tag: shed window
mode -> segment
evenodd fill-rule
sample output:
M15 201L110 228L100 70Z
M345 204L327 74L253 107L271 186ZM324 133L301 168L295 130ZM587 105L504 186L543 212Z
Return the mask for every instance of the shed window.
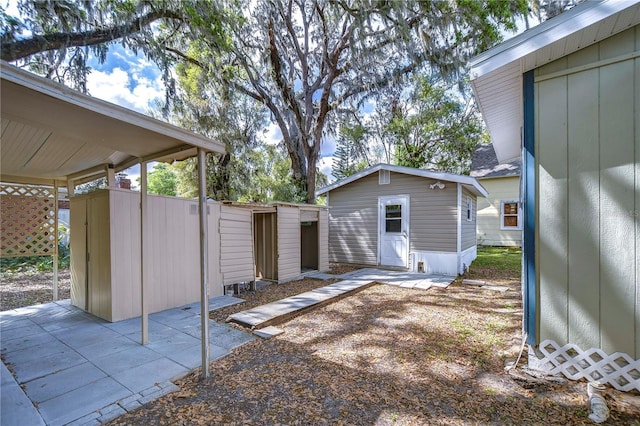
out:
M385 231L388 233L398 233L402 232L402 206L398 204L385 206Z
M501 201L501 215L500 213L501 229L504 230L521 230L521 208L519 202L510 200L511 201Z
M472 221L473 217L472 215L473 203L471 198L469 196L467 199L467 200L466 221Z

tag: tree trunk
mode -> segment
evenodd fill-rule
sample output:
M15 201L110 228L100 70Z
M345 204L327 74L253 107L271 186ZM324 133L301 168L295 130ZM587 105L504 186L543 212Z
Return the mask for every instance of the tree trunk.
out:
M308 160L308 168L306 178L306 189L307 193L306 202L309 204L315 204L316 177L317 165L317 159L318 155L314 152L313 152Z

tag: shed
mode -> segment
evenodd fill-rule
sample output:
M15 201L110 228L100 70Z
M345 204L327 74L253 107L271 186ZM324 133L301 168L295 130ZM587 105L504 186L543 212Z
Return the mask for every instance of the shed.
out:
M243 209L251 212L253 220L253 245L251 249L254 254L255 274L256 279L272 281L280 283L299 278L306 272L313 271L324 271L329 269L328 210L325 206L279 202L264 204L252 203L224 202L225 205Z
M529 366L576 379L599 380L622 390L640 390L640 197L640 1L588 1L539 25L478 56L471 61L471 80L475 95L493 142L498 160L503 163L519 157L523 145L523 245L524 329L529 347Z
M476 147L473 157L470 176L475 177L489 193L488 197L478 199L477 224L477 235L478 245L493 246L522 246L522 206L520 198L520 180L521 162L520 157L506 163L499 163L492 144L480 144Z
M384 164L378 164L317 191L317 195L326 195L329 208L329 261L366 265L396 267L418 272L449 274L462 273L477 256L476 231L477 196L486 197L487 191L473 177Z

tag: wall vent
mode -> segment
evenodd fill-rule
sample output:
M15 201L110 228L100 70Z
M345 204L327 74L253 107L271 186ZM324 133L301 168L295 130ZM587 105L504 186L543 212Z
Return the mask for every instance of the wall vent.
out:
M380 170L379 171L379 185L389 184L390 182L390 172L391 171L382 169Z

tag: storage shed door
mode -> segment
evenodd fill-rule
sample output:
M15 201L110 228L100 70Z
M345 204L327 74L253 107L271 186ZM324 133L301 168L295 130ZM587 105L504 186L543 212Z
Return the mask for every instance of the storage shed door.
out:
M407 267L408 259L409 214L409 196L389 196L389 197L379 197L379 261L380 265L389 266Z
M233 284L243 282L255 281L253 232L252 217L252 212L247 209L238 208L227 206L222 206L220 218L220 266L223 278L223 284Z

